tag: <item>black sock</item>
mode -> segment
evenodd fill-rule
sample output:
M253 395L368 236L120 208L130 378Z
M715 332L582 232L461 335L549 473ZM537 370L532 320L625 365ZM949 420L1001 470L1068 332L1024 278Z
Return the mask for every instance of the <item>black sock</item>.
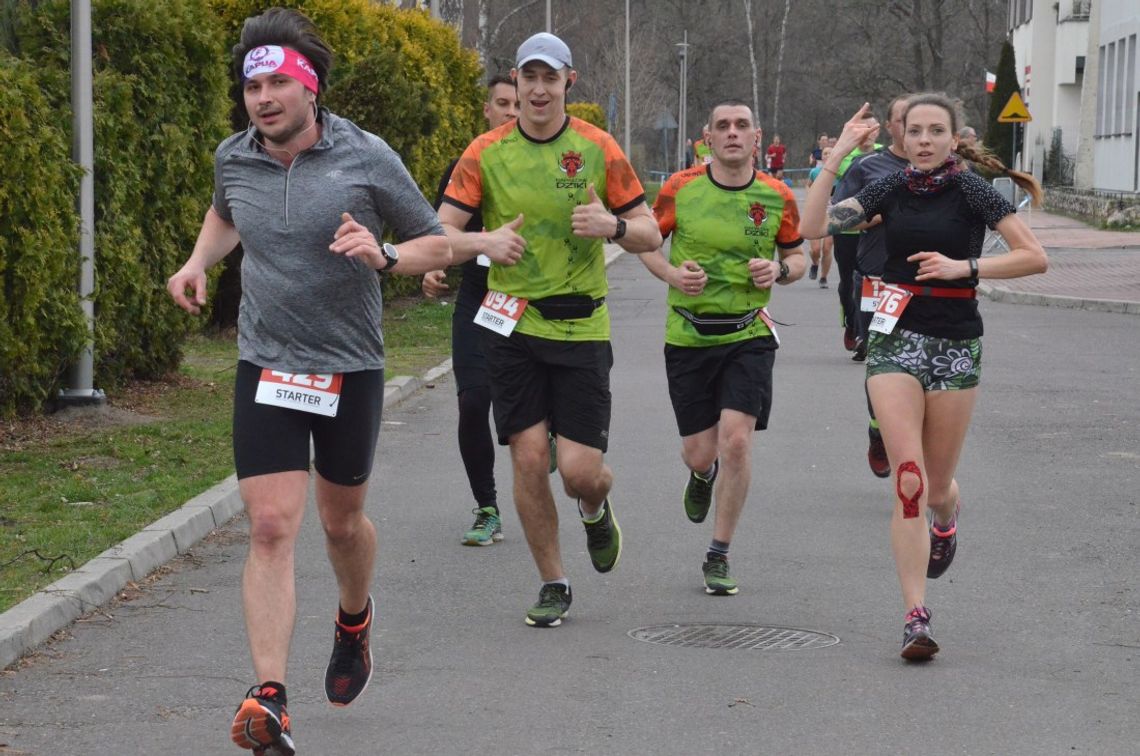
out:
M349 628L357 627L363 624L368 618L368 608L367 604L365 608L362 612L355 614L349 614L344 611L342 607L338 607L338 616L337 621L342 627Z

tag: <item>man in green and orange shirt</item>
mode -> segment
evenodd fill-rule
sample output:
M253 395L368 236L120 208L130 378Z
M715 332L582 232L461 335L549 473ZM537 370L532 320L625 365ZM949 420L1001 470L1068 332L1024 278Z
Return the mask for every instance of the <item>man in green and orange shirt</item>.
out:
M526 623L538 627L558 626L570 607L571 593L560 555L557 512L549 480L548 428L557 437L557 463L567 495L577 499L592 564L600 573L613 569L621 555L621 535L609 497L613 476L603 457L608 445L611 400L608 377L612 362L603 239L611 239L632 253L653 252L662 241L642 187L626 157L609 134L565 113L565 95L576 79L569 48L556 36L540 32L520 45L514 72L521 109L517 120L479 136L466 150L456 166L438 212L458 260L477 248L491 259L487 294L475 320L483 326L484 350L490 371L493 409L499 443L511 446L516 507L542 582L538 602L527 611ZM462 231L474 211L481 209L486 232Z
M732 595L738 592L737 582L729 575L727 554L749 490L753 431L766 429L772 400L772 371L778 340L767 310L773 284L788 284L802 277L805 268L797 206L788 186L755 169L751 156L762 135L749 106L740 100L726 100L713 108L704 135L714 158L708 166L696 166L671 176L663 186L653 209L663 236L672 236L668 258L659 253L639 258L654 275L668 283L665 357L670 396L682 441L682 459L691 471L682 499L689 520L703 523L716 493L713 536L702 567L707 594Z

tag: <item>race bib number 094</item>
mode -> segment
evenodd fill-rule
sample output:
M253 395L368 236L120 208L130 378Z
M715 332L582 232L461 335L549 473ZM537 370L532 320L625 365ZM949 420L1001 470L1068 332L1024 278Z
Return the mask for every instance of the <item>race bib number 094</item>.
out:
M337 413L343 374L299 374L263 369L260 378L255 399L257 403L287 408L335 418Z
M474 322L479 325L504 336L509 336L518 323L527 305L527 300L511 296L499 291L488 290L475 317Z

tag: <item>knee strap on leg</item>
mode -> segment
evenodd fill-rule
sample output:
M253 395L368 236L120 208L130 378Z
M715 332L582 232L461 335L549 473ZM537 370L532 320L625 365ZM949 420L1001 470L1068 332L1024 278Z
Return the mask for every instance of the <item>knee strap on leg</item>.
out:
M903 518L908 519L919 517L919 500L924 491L924 482L920 468L912 461L906 461L899 465L896 472L896 491L898 498L902 505ZM916 476L919 486L913 496L907 497L902 490L901 484L903 473L910 473Z

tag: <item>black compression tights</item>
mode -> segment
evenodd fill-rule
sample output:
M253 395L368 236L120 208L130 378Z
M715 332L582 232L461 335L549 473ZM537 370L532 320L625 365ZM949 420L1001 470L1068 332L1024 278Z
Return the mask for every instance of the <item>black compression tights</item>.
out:
M494 475L494 441L489 422L491 399L489 387L479 386L458 392L459 419L458 424L458 444L474 498L480 507L497 507L497 498Z

